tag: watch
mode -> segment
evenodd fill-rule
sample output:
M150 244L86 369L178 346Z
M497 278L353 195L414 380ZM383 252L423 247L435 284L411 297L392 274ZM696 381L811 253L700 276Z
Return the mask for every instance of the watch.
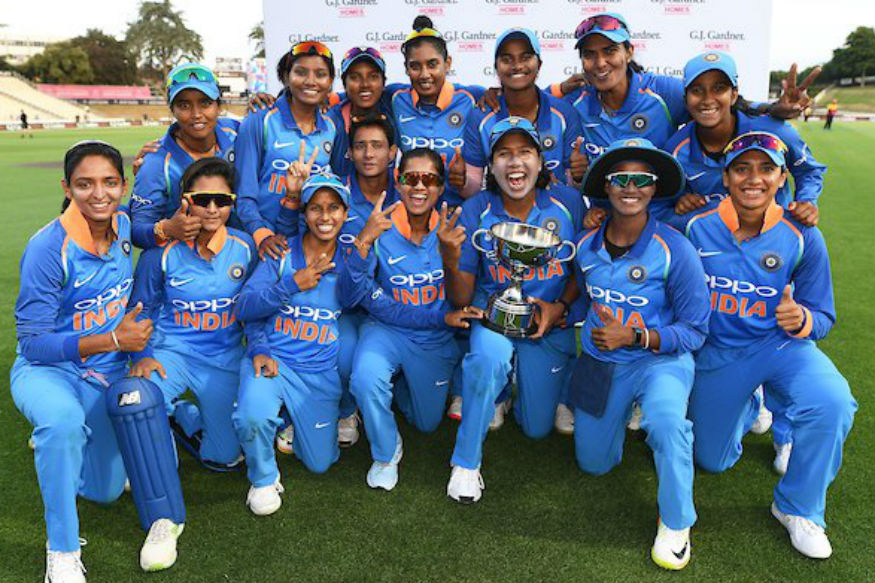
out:
M644 346L642 341L644 336L644 332L641 328L633 327L634 335L634 346Z

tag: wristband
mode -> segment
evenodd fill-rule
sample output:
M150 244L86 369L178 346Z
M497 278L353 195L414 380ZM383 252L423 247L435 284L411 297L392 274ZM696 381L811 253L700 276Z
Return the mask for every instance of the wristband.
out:
M643 330L645 338L645 342L643 348L647 351L650 347L650 336L649 329L645 327Z
M153 233L157 240L164 241L168 239L163 229L163 219L155 223L153 229Z
M641 328L633 327L634 337L634 346L642 346L642 341L644 336L644 332Z
M121 351L121 347L115 331L116 330L111 330L110 333L113 342L115 346L116 351Z

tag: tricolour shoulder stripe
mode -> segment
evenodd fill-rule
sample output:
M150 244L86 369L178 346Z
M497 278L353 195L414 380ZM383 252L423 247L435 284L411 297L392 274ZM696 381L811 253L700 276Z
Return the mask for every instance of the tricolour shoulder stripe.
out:
M669 247L663 238L656 234L652 235L662 246L665 252L666 256L666 262L665 267L663 273L663 278L667 279L672 259L671 251Z

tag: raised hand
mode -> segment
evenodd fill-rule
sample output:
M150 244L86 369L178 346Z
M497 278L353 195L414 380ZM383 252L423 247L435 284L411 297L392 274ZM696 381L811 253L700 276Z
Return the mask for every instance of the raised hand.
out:
M793 201L787 207L794 219L795 219L804 225L810 227L817 226L819 219L819 209L814 203L808 202L799 202Z
M254 356L252 360L254 371L254 375L257 379L263 375L266 378L272 378L278 376L278 362L267 355L259 354Z
M594 207L585 214L583 222L583 228L587 230L597 228L601 226L607 216L607 212L604 208L598 207Z
M314 262L303 269L297 271L294 275L294 279L300 290L305 291L316 287L321 279L323 273L335 267L333 261L323 252Z
M702 208L707 205L706 198L698 194L688 193L681 196L676 203L674 210L675 214L680 215L686 214Z
M578 137L574 143L569 162L571 175L575 182L580 182L583 178L589 166L589 160L585 153L581 152L581 146L584 141L583 137Z
M163 232L168 238L183 241L193 240L200 232L202 224L200 218L189 214L189 203L187 199L183 198L179 208L173 216L169 219L165 220L163 227Z
M143 310L143 303L138 303L132 310L126 313L119 325L114 330L118 345L119 350L126 352L135 352L142 351L147 345L153 330L153 323L148 317L138 321L136 319Z
M131 368L129 375L132 377L149 378L153 372L157 372L162 379L167 379L167 374L165 369L159 361L151 357L145 357L134 364Z
M584 73L574 73L560 84L560 91L563 96L571 93L577 89L588 84Z
M248 110L251 112L255 112L260 109L268 109L275 103L276 99L272 94L258 92L251 96L248 105Z
M267 255L268 256L274 259L278 259L282 256L284 252L288 250L288 245L286 237L280 234L274 234L262 240L258 247L259 256L263 261Z
M466 329L470 328L470 324L468 320L480 320L485 316L485 312L481 309L475 306L465 306L464 308L447 312L443 318L447 326L458 328Z
M811 100L807 92L808 88L820 74L823 69L819 66L815 67L803 81L797 85L798 68L796 63L793 63L786 78L782 82L782 93L771 109L771 114L775 117L782 119L795 119L810 104Z
M627 346L631 346L634 342L635 338L634 330L630 327L625 326L616 318L610 310L601 304L594 304L594 310L604 325L593 329L591 333L591 337L594 345L601 351L610 351Z
M315 146L308 160L306 158L306 150L307 146L306 142L302 140L300 144L299 156L298 160L293 161L288 167L285 180L286 184L285 199L285 203L288 208L294 209L299 207L302 188L304 183L310 175L312 167L319 152L318 146Z
M786 285L783 291L781 299L775 310L775 315L778 326L788 333L793 334L797 333L803 326L805 316L804 311L800 305L796 303L792 296L792 286Z
M447 204L444 202L441 207L437 236L439 241L439 246L442 259L445 269L454 269L458 268L458 263L461 256L461 247L466 237L464 226L456 224L461 214L461 207L457 207L449 217L447 215Z
M382 233L388 230L393 225L390 216L402 201L397 201L384 210L382 206L385 201L387 191L383 191L375 203L373 208L362 230L357 237L360 243L363 247L362 250L366 251Z
M467 170L465 160L462 158L460 146L456 146L454 156L451 160L448 167L448 181L450 185L458 191L462 191L466 183L466 174Z
M149 142L148 142L141 147L132 163L132 171L135 177L144 162L145 156L149 153L157 152L160 148L161 144L161 140L154 140Z

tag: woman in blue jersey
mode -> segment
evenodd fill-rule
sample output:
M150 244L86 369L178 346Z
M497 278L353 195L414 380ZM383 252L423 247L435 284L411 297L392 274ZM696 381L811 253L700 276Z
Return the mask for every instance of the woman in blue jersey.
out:
M457 308L473 305L484 307L490 294L507 287L509 275L507 269L473 247L470 238L479 228L488 229L499 222L525 223L550 230L563 240L571 240L578 233L583 210L581 197L560 200L545 188L551 179L541 153L541 141L533 124L524 118L510 117L495 125L491 133L489 188L471 198L447 220L445 210L438 232L448 300ZM574 335L571 329L556 329L548 333L512 339L476 323L471 329L470 350L462 362L462 416L451 463L453 467L447 490L448 496L460 502L471 503L480 500L484 486L480 471L483 443L496 402L509 384L511 373L516 372L518 391L514 406L515 417L525 435L540 439L549 433L567 372L566 366L574 350ZM564 263L553 261L544 266L530 269L524 274L522 290L525 295L536 298L540 312L558 310L560 317L568 307L561 295L567 287L576 285Z
M712 311L708 338L696 357L696 376L690 400L690 417L694 426L695 463L709 472L724 472L739 460L751 394L761 384L770 398L786 410L794 442L785 474L775 487L771 513L787 529L792 546L807 557L825 559L833 552L825 530L826 492L841 466L842 452L857 406L846 380L814 342L825 337L836 320L828 253L821 231L790 219L774 199L787 179L786 146L773 134L753 132L737 136L725 149L723 180L729 195L717 208L698 215L687 225L687 235L698 250L711 292Z
M197 161L186 169L181 181L183 211L201 221L201 230L193 242L173 241L162 248L147 252L140 257L131 300L142 303L147 313L155 313L156 333L146 350L135 355L131 375L153 380L164 394L177 435L205 466L220 471L234 468L239 464L240 448L231 421L239 380L240 363L243 357L243 330L233 312L239 292L258 259L252 240L247 234L226 226L236 198L233 193L234 167L226 160L211 158ZM188 389L194 394L198 404L180 398Z
M295 427L294 451L310 471L324 473L339 457L337 430L341 385L338 369L340 299L336 288L338 273L344 261L337 239L347 215L349 196L347 188L334 175L314 175L304 183L300 196L307 229L289 241L289 248L276 259L270 258L258 265L240 295L237 316L249 326L260 328L260 337L251 334L246 357L241 365L241 384L233 420L245 456L250 487L246 502L255 515L273 514L281 505L282 486L273 446L274 438L282 420L278 417L281 406L285 406Z
M362 304L366 309L374 294L385 294L391 297L395 309L390 315L373 311L360 329L351 380L351 390L361 409L374 461L367 475L367 484L373 488L394 489L398 479L398 466L403 452L400 434L391 409L393 397L409 421L422 432L433 432L440 422L454 370L460 357L459 348L450 327L468 328L467 319L482 317L482 312L472 306L450 312L446 301L437 234L438 215L435 208L445 182L444 163L435 151L424 148L415 148L404 153L398 165L401 203L382 208L385 192L376 202L363 228L356 238L355 247L340 281L341 288L346 288L346 307ZM393 385L393 376L400 371L406 379L406 386Z
M586 473L602 475L621 462L626 425L636 401L644 411L642 426L653 453L658 479L659 524L650 556L660 567L681 570L690 560L689 530L696 518L692 495L693 475L692 425L686 418L688 400L693 381L693 352L704 343L710 311L702 267L692 245L677 232L655 219L647 207L654 197L674 197L683 187L684 175L675 159L642 138L616 141L589 168L583 184L591 195L608 199L612 216L599 228L586 231L578 243L576 260L589 305L581 338L582 353L575 366L570 389L575 410L574 433L578 465Z
M249 114L241 124L235 150L235 162L238 173L238 193L237 212L246 231L253 237L261 256L278 259L288 247L286 237L276 232L276 221L286 189L286 175L290 165L297 157L302 148L317 153L310 168L315 175L328 168L336 130L334 122L319 109L331 89L335 74L333 59L330 50L320 42L306 41L293 45L290 50L278 63L277 74L286 89L271 107ZM299 201L290 201L293 211L297 212Z
M32 425L36 471L45 510L47 538L46 582L77 583L85 581L80 546L77 496L105 504L121 496L126 478L120 452L105 408L104 395L109 384L125 375L128 353L144 349L153 330L150 319L137 320L142 305L125 314L132 282L131 246L131 224L127 215L118 210L127 186L120 152L105 142L87 141L75 145L65 154L63 188L65 197L63 214L38 231L29 241L20 264L20 291L15 307L18 343L17 356L11 371L11 395L16 406Z
M200 223L198 218L180 211L181 200L180 179L185 169L196 160L209 157L221 157L233 162L233 149L239 122L228 118L219 118L221 107L221 94L216 78L209 69L197 63L184 63L171 70L166 81L167 101L175 121L157 144L156 150L146 155L136 175L130 203L134 244L143 249L153 248L170 240L192 241L199 231Z

